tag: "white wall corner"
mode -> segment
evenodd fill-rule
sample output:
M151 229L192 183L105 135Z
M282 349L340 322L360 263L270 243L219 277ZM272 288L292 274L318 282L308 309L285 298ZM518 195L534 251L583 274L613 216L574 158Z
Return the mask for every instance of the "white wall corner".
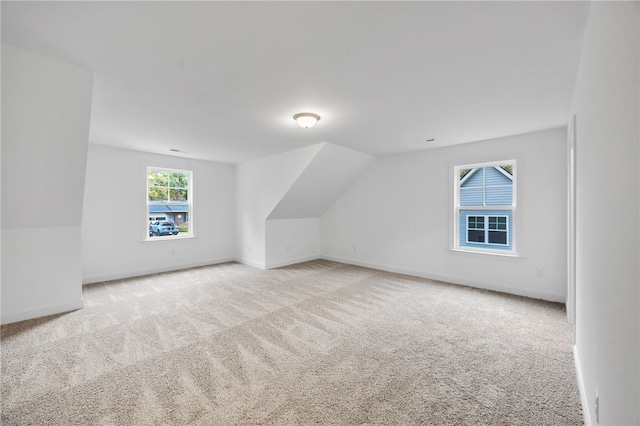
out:
M240 257L237 257L233 260L241 264L253 267L258 269L265 270L267 269L266 264L261 262L257 262L252 260Z

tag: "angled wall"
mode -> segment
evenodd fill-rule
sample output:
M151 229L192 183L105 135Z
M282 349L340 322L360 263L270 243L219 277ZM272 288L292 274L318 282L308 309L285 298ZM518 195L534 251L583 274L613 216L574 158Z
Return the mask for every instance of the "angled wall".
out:
M241 262L264 269L266 265L266 219L320 150L323 144L318 144L311 146L256 160L236 165L236 259Z
M82 307L81 226L86 159L93 83L93 71L2 44L2 283L2 323L8 323L71 310Z
M269 215L266 224L266 268L273 268L318 258L320 257L320 217L376 158L369 155L329 143L324 143L312 160Z
M278 203L268 217L270 219L319 218L333 203L376 158L351 149L328 143L324 143L313 159Z
M320 257L319 218L341 194L375 158L368 155L328 143L321 143L312 146L237 165L236 173L237 186L236 199L237 214L236 225L237 238L236 257L241 262L268 269L313 259Z

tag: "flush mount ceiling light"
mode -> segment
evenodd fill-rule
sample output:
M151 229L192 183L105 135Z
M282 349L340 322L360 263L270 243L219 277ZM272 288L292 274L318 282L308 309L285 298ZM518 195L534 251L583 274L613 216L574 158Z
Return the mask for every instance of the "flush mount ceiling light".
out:
M305 112L299 113L294 115L293 117L300 127L305 128L310 128L314 126L320 118L319 115L312 113Z

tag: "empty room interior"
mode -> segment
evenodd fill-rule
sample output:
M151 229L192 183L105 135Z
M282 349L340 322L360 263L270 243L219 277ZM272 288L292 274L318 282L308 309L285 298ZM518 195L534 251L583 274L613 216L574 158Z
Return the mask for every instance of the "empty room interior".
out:
M639 425L640 416L640 1L452 2L250 2L1 2L1 216L2 424L505 424Z

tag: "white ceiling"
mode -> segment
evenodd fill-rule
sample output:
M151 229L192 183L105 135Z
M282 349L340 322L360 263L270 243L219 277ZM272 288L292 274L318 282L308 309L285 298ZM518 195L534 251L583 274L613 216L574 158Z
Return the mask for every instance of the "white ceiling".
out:
M581 2L72 2L2 2L2 42L90 68L95 71L90 142L169 155L172 148L189 152L180 156L236 163L322 142L328 142L378 156L486 139L566 125L589 3ZM323 119L312 129L298 128L291 115L303 111L317 112ZM434 137L436 142L418 142Z

